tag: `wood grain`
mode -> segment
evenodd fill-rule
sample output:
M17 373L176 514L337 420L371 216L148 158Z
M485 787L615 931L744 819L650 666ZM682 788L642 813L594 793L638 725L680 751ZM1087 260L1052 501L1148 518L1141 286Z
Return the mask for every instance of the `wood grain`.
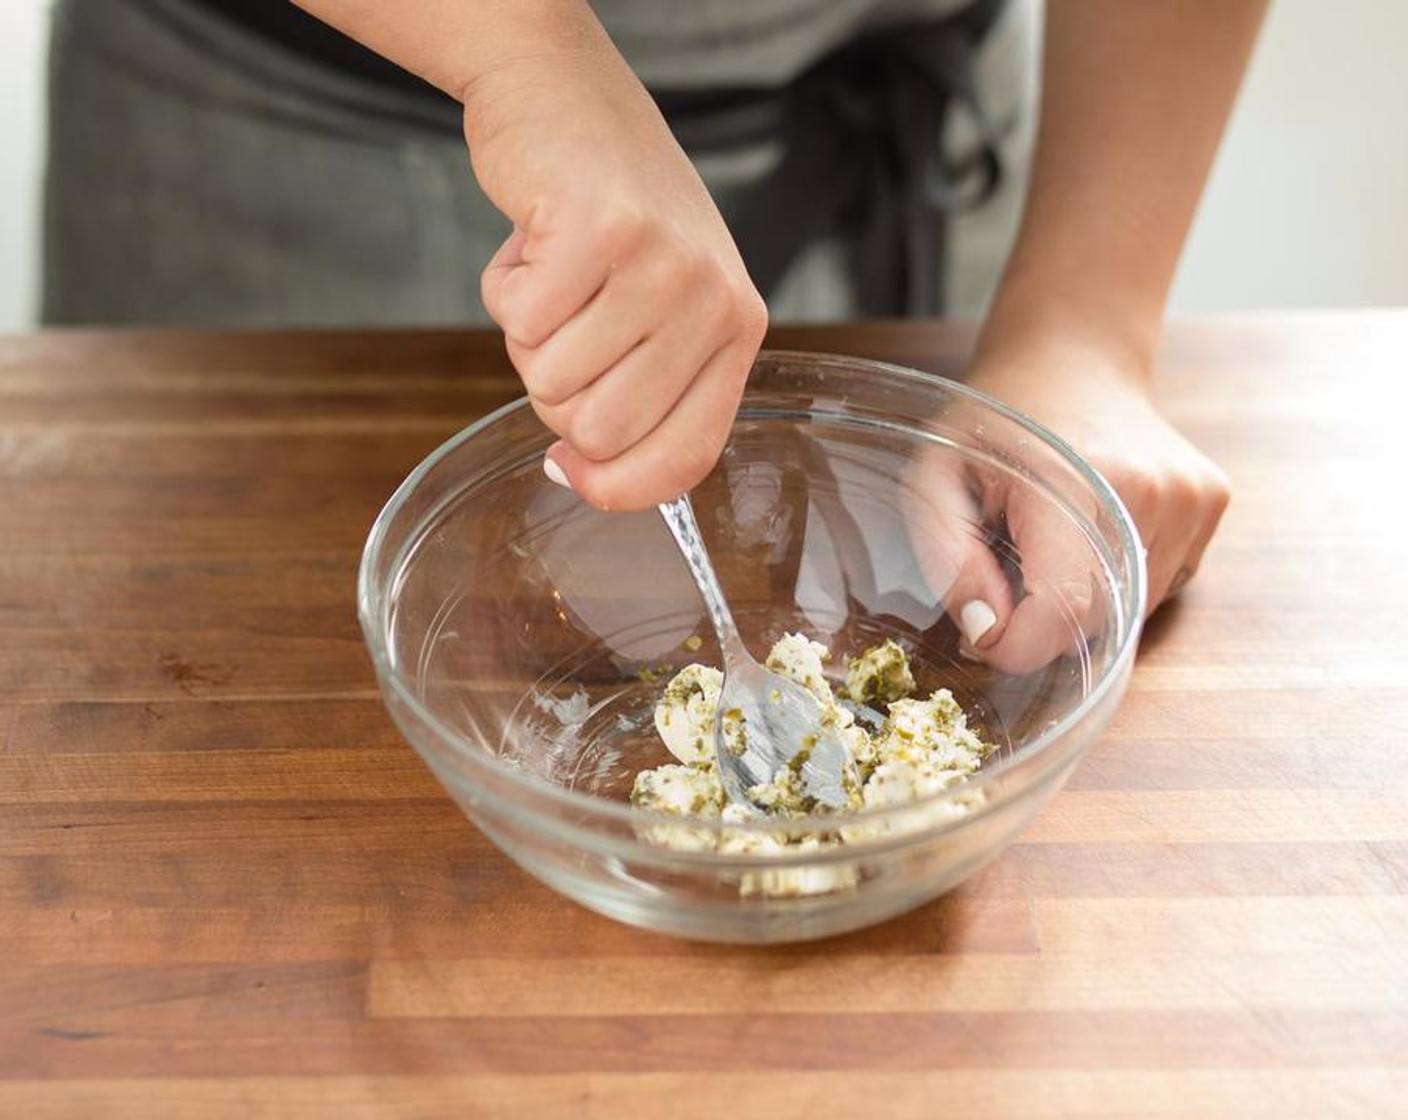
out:
M748 1108L752 1114L786 1120L806 1120L818 1116L863 1116L883 1100L885 1116L897 1120L927 1120L937 1114L977 1120L1006 1113L1032 1118L1229 1116L1275 1118L1361 1117L1399 1093L1402 1083L1394 1073L1352 1067L1317 1071L1067 1071L1044 1073L980 1070L861 1075L822 1070L784 1078L769 1074L593 1074L553 1077L470 1076L326 1077L313 1082L297 1077L187 1079L171 1081L96 1080L61 1089L52 1082L14 1082L0 1089L0 1103L37 1120L97 1113L122 1120L160 1115L178 1120L235 1117L257 1120L294 1115L365 1115L400 1120L449 1115L494 1118L567 1115L588 1120L614 1120L620 1116L655 1115L662 1101L670 1101L669 1115L680 1120L707 1120Z
M875 929L822 944L750 950L692 944L628 929L584 912L522 874L471 827L396 733L378 699L354 617L353 578L366 528L393 487L440 440L517 392L497 338L477 332L63 333L0 339L0 1117L707 1117L1399 1116L1408 1070L1408 536L1398 519L1408 446L1380 395L1408 363L1408 314L1385 312L1205 320L1172 326L1156 385L1164 408L1233 478L1236 497L1197 582L1149 627L1128 699L1065 789L1004 856L940 901ZM775 331L778 346L856 353L955 375L972 334L960 324L870 323Z
M1131 1009L1225 1009L1249 1005L1322 1011L1375 1009L1408 1010L1408 990L1399 984L1402 962L1384 941L1368 952L1209 953L1197 951L1111 953L1100 947L1065 953L1044 948L1038 956L970 952L956 956L858 957L830 953L781 959L595 958L524 962L501 959L443 962L381 960L371 965L368 1010L373 1017L444 1017L692 1014L720 1012L740 1014L759 1006L781 1013L826 1015L987 1011Z

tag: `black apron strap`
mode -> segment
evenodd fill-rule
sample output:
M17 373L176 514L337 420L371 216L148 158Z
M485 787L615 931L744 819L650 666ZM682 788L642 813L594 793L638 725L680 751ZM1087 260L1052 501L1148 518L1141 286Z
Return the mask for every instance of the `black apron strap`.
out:
M933 23L886 28L846 44L781 89L718 91L653 91L680 143L692 153L734 149L771 140L782 144L781 160L772 172L745 190L718 199L756 285L769 295L804 247L826 236L841 236L850 246L857 280L858 312L865 315L933 316L944 311L943 275L948 215L986 202L1002 181L999 135L979 99L973 68L975 50L1005 9L1007 0L977 0L951 18ZM950 167L942 150L942 127L955 106L971 114L978 137L978 158L965 168Z

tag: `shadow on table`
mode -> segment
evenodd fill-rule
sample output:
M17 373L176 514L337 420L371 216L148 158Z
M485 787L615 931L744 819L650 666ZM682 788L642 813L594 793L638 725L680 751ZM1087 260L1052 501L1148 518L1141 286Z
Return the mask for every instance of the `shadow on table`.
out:
M1165 602L1146 622L1140 639L1139 654L1143 655L1159 647L1175 631L1178 620L1186 610L1186 595L1181 595Z

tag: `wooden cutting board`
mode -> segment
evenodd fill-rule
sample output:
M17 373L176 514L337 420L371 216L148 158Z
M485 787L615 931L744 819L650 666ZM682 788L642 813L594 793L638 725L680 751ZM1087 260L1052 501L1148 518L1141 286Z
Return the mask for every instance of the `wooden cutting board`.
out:
M1384 312L1189 321L1171 328L1157 387L1167 413L1231 472L1236 497L1197 582L1150 626L1127 702L1064 791L1002 859L950 896L872 931L817 944L761 950L701 946L638 932L587 913L528 879L465 823L382 712L354 618L353 575L368 523L395 485L438 441L518 391L494 335L456 332L222 334L64 333L0 339L0 1117L710 1117L1383 1116L1408 1114L1408 446L1399 407L1408 370L1408 314ZM774 331L773 345L862 354L955 374L971 335L963 327L887 323Z

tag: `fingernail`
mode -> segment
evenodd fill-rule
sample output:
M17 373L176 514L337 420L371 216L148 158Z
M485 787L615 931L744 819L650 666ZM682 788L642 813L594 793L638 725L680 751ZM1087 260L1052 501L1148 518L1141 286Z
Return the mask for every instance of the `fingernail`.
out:
M548 479L559 486L570 489L571 485L562 469L552 458L545 456L543 460L543 470Z
M976 647L979 641L993 626L997 620L997 616L993 608L983 600L975 599L964 604L960 611L960 624L965 636L970 644Z

